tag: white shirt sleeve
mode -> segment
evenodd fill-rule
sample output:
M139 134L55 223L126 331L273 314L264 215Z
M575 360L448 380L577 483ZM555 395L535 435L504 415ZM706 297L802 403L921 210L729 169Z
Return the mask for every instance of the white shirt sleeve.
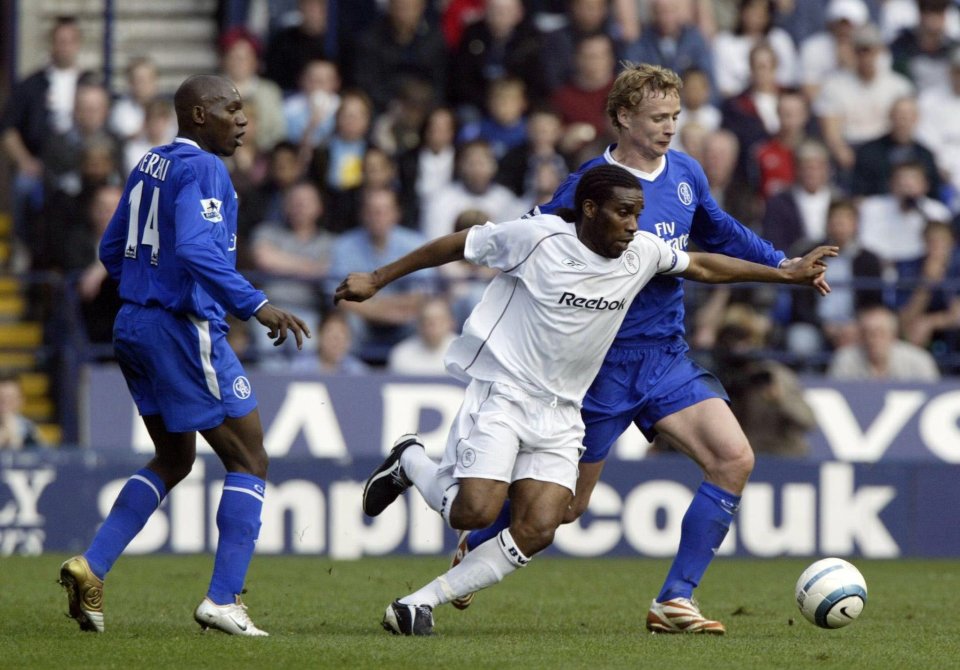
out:
M525 261L542 240L554 234L572 234L572 227L569 232L562 231L560 227L535 219L521 219L500 223L489 222L483 225L470 228L465 242L464 257L470 262L510 273L520 271Z
M648 241L654 247L659 259L657 263L656 274L675 275L681 273L686 270L689 265L690 257L685 251L673 248L656 235L641 230L637 237Z

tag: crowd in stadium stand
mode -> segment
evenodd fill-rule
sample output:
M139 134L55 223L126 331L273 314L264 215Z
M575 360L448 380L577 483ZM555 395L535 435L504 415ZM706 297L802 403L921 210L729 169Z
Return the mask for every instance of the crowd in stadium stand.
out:
M823 242L842 248L828 271L834 293L822 301L809 292L747 287L708 289L687 284L690 346L706 352L737 347L774 354L791 367L850 378L924 378L959 372L960 254L956 247L960 194L960 9L948 0L353 0L265 2L269 12L249 12L251 2L221 2L220 67L243 95L249 124L244 146L227 161L240 198L241 266L277 303L307 318L316 333L309 353L287 357L235 322L234 344L250 363L285 370L355 373L376 369L443 373L437 357L477 300L490 275L466 265L416 275L389 288L372 309L333 310L331 291L347 272L372 269L439 235L479 223L513 219L548 199L566 175L613 140L605 99L623 60L660 63L683 75L682 112L673 146L700 160L720 206L793 257ZM51 67L16 84L2 119L3 146L14 167L15 218L22 270L61 272L73 281L88 339L108 343L116 292L95 257L96 242L116 203L125 175L149 147L172 140L176 127L169 91L159 90L157 66L147 54L126 54L126 87L112 96L99 73L78 71L81 24L64 18L52 30ZM783 371L754 369L764 380Z

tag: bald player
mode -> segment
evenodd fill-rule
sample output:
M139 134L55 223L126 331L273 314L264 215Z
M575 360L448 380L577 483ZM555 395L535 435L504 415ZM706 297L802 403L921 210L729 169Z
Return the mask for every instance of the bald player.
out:
M128 479L87 551L62 563L59 582L66 588L70 614L84 631L104 632L103 584L111 567L173 487L190 473L195 459L197 431L207 440L224 465L226 475L216 519L219 538L210 586L193 616L200 626L247 637L268 635L252 622L240 597L259 531L268 459L263 444L263 432L255 395L241 364L226 341L228 312L241 319L257 318L279 346L292 334L299 350L310 331L299 317L275 307L237 271L237 196L221 156L231 156L242 143L247 122L240 93L228 79L200 74L184 80L174 96L179 131L173 143L149 150L130 173L122 199L100 242L100 260L118 284L122 303L114 325L114 349L126 383L155 446L155 457Z

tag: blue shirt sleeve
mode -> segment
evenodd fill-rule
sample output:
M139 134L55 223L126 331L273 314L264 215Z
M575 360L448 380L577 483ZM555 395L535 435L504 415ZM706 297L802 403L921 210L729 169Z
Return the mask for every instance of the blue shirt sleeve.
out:
M724 254L733 257L775 267L782 263L786 256L783 252L775 249L771 243L760 237L740 222L720 208L710 193L705 175L701 169L696 169L694 173L699 196L698 205L694 213L691 229L691 240L699 247L705 251Z
M228 311L243 320L248 320L260 306L267 301L266 295L252 286L227 259L223 250L226 246L226 241L217 238L226 234L225 225L216 226L204 219L198 204L202 198L198 183L193 179L183 184L176 198L176 255L183 265L205 291Z

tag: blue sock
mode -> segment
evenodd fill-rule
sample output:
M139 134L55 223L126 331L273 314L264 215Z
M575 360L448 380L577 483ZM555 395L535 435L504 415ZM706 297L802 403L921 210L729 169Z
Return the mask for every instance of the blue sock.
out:
M239 473L228 473L225 478L223 491L216 518L219 536L213 571L207 597L216 604L232 604L243 589L246 575L260 530L260 517L265 487L264 480L249 474Z
M663 587L657 598L658 602L680 597L690 598L718 549L726 536L741 498L707 482L702 482L682 520L680 545Z
M166 487L158 475L147 468L143 468L129 478L122 488L107 517L97 532L90 546L84 555L91 569L96 576L103 579L126 547L140 531L167 494Z
M503 530L509 527L510 523L510 500L506 500L500 513L492 525L486 528L472 531L468 534L467 545L471 551L488 540L496 536Z

